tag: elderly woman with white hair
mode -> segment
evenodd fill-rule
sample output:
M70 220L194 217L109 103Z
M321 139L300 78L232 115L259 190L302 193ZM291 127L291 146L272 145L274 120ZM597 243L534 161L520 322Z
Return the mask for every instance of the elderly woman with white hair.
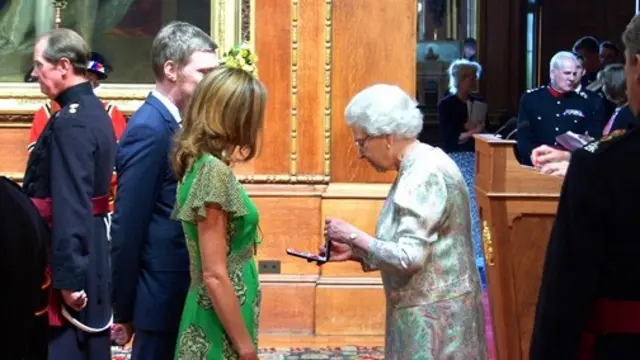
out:
M481 73L481 67L478 63L462 59L453 62L448 69L449 79L449 95L441 100L438 105L438 121L443 141L442 148L453 160L461 171L470 196L470 209L473 241L477 266L484 272L484 261L482 255L481 232L474 185L475 179L475 146L473 135L484 130L487 120L486 104L477 96L472 93L477 85L477 81ZM477 106L480 102L485 106Z
M482 293L478 270L475 265L471 234L468 191L458 167L442 150L420 142L416 139L422 128L422 117L415 101L397 86L380 84L365 89L354 97L346 108L345 116L361 156L379 171L397 171L397 175L379 216L375 235L371 235L340 219L327 217L325 227L325 238L331 245L330 261L355 261L361 263L364 271L381 270L387 302L385 359L449 359L470 360L487 358Z

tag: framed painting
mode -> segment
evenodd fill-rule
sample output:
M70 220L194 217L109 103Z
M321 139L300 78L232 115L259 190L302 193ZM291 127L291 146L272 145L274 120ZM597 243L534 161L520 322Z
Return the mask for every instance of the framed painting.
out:
M38 35L55 27L57 16L61 26L73 29L86 39L93 51L103 54L113 68L107 80L103 81L97 92L101 98L116 102L124 112L134 112L152 88L154 80L151 69L150 52L153 39L163 25L172 21L184 21L195 25L210 34L219 47L220 55L244 40L253 46L255 0L82 0L66 1L66 8L56 9L51 0L0 0L0 56L3 60L0 64L0 113L27 114L36 111L46 99L40 92L37 84L23 82L31 67L34 42Z

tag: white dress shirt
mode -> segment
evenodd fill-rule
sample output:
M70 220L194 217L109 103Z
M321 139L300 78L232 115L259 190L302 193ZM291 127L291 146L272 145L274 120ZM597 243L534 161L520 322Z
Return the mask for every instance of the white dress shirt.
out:
M182 121L179 109L177 107L171 100L164 95L162 94L158 91L154 89L154 90L151 91L151 95L152 95L158 99L168 110L173 117L180 126Z

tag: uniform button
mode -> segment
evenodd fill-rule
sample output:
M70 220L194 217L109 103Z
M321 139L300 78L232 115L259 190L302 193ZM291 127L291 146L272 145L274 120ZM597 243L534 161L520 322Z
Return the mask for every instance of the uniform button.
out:
M557 104L561 104L561 102L559 101L557 101Z
M559 131L559 128L557 127L554 129L557 131Z
M577 120L574 120L574 123L577 123Z
M556 141L554 145L557 146L558 145L558 141L557 143Z
M541 117L539 116L536 118L539 120L541 120Z
M556 114L556 117L560 117L560 114Z

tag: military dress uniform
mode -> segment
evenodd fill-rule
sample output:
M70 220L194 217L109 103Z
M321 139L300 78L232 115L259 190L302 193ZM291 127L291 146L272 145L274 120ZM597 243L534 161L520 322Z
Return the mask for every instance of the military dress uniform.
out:
M516 136L520 162L526 165L532 165L530 158L533 149L541 145L559 146L555 137L570 131L577 134L586 134L595 138L600 137L604 123L599 119L600 115L595 112L592 100L590 100L589 95L582 91L578 92L559 93L552 88L544 86L536 89L529 90L522 96L519 107Z
M49 344L49 360L73 360L77 359L110 360L110 346L109 331L112 320L110 289L109 249L105 219L108 212L110 184L115 158L116 141L111 121L101 102L95 95L90 83L82 83L64 90L55 100L62 107L48 122L29 157L23 187L42 215L51 224L51 262L49 268L53 289L50 294L48 312L49 323L51 328ZM84 290L87 295L87 306L77 313L63 304L59 289L74 291Z
M548 245L537 306L530 350L530 360L605 360L640 359L640 244L637 234L640 215L640 171L640 128L627 130L619 130L574 152L564 181L555 221Z

